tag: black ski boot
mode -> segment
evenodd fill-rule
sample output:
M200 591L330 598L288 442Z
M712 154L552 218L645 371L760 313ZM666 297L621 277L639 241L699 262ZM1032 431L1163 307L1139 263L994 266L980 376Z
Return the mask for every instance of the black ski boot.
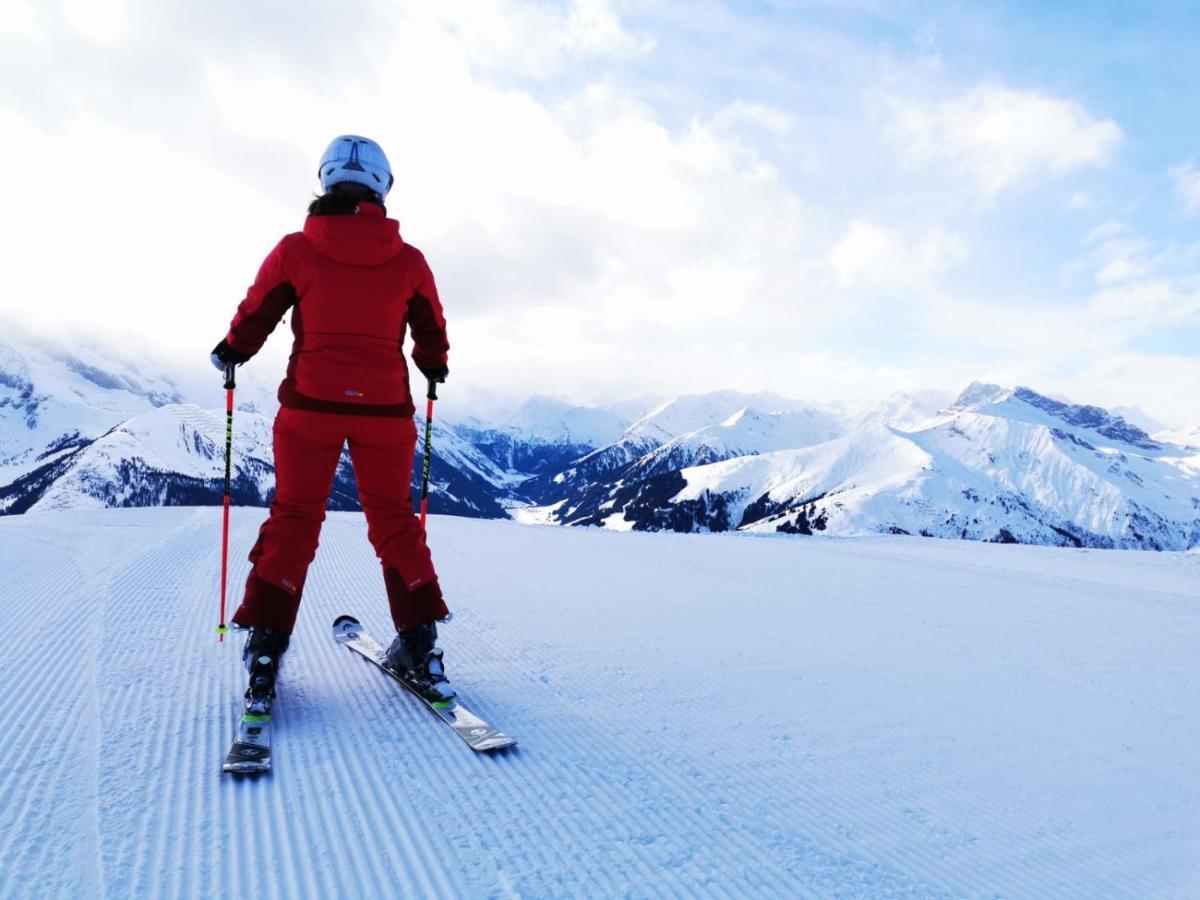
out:
M432 702L447 702L455 697L455 692L444 675L443 650L435 646L437 635L436 624L432 622L419 627L399 632L386 652L386 664L419 693Z
M252 627L243 651L243 660L249 673L249 685L245 694L246 713L252 715L267 715L275 695L275 683L283 655L288 646L290 639L288 634L268 627Z

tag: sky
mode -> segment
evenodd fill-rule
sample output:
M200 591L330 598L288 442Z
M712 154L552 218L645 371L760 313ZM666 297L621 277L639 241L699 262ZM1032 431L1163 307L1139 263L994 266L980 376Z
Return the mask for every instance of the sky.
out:
M347 0L335 8L305 0L40 0L0 0L0 125L7 214L0 218L3 275L0 316L47 334L100 336L152 357L205 362L266 254L283 234L301 229L322 149L338 133L366 134L383 144L397 177L387 208L432 264L446 311L452 346L448 389L555 394L588 403L731 388L848 403L926 387L954 392L979 379L1110 407L1134 407L1165 426L1200 424L1200 100L1200 8L1190 3L962 3L909 0L693 0L469 0L453 3ZM291 336L283 324L251 366L281 375Z

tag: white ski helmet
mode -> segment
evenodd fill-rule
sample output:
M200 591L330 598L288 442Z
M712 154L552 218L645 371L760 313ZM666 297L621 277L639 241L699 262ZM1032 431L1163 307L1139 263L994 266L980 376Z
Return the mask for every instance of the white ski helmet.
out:
M381 200L385 198L394 181L388 160L381 147L375 141L356 135L340 135L329 144L322 157L318 172L322 190L328 192L333 185L344 182L352 182L364 185L378 194Z

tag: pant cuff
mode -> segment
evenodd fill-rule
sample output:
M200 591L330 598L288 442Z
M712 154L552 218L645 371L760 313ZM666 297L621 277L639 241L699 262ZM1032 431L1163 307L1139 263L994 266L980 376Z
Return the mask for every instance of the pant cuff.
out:
M384 567L384 576L393 623L398 631L404 631L446 618L449 614L438 582L436 578L410 590L399 571L391 567Z
M233 623L240 627L269 627L291 635L294 628L300 602L300 592L294 594L285 589L262 579L252 572L248 578L242 603L232 617Z

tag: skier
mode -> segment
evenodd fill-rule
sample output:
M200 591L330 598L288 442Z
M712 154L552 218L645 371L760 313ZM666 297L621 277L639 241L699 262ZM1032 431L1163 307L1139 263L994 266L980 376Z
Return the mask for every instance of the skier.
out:
M251 677L246 695L247 711L266 712L273 698L276 675L294 627L308 568L315 556L328 496L343 447L347 442L371 542L381 563L396 637L388 650L388 664L431 700L448 700L455 695L446 678L435 624L449 617L422 527L413 510L410 491L417 432L402 343L406 329L413 334L412 360L429 381L441 383L448 377L446 325L432 274L421 252L401 239L397 221L386 217L384 201L394 181L388 160L379 144L354 134L334 138L322 156L318 172L323 193L311 202L303 231L285 236L269 254L211 359L218 369L247 362L259 350L286 311L292 310L293 347L278 397L281 406L273 424L276 494L249 558L253 565L233 624L250 630L242 656Z

